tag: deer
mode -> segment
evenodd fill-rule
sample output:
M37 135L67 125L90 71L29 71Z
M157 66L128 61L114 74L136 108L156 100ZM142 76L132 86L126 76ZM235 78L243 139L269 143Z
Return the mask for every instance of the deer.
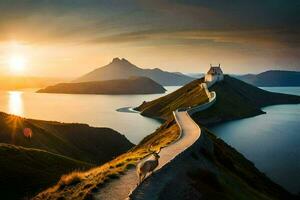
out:
M159 154L161 150L161 148L160 147L159 151L153 151L151 150L152 144L148 150L149 152L150 150L152 157L153 155L153 159L149 159L140 161L137 166L136 171L137 169L138 181L138 185L142 183L147 175L148 174L150 173L150 176L157 167L159 163L159 161L158 161L160 157Z

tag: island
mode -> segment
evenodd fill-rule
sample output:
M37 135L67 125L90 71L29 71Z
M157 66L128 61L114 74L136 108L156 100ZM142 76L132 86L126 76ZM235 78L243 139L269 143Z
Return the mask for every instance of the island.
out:
M61 83L53 86L49 86L44 89L41 89L36 92L40 93L53 93L76 94L115 94L113 95L120 94L152 94L163 93L166 91L163 86L162 86L151 79L146 77L131 77L127 79L120 79L101 81L84 82L76 83Z

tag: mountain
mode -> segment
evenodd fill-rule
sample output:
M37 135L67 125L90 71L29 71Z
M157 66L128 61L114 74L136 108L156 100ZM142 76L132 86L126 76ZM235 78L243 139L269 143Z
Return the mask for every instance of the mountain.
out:
M300 103L300 96L275 93L266 91L227 75L225 75L223 82L218 82L211 87L209 91L215 91L217 95L216 103L210 108L201 112L193 114L194 119L202 125L209 125L230 120L238 119L257 115L265 113L260 109L266 106L278 104L289 104ZM135 109L140 111L142 115L150 117L165 119L172 115L172 110L192 106L196 103L192 101L186 101L186 99L198 99L201 94L205 95L204 91L194 92L199 84L203 83L203 77L202 79L198 79L167 95L158 99L149 102L145 102ZM168 105L174 105L171 110L168 111L169 107Z
M270 70L272 71L267 71L256 75L252 74L249 74L241 76L237 76L237 78L253 85L261 87L273 87L294 86L300 86L300 72L294 71L290 71Z
M86 82L74 83L61 83L53 86L49 86L36 92L40 93L56 93L79 94L148 94L163 93L166 91L162 86L151 79L146 77L131 77L127 79L119 79L103 81Z
M0 143L0 175L1 199L21 199L24 197L29 197L43 189L57 182L62 174L75 170L82 170L90 168L94 165L76 160L46 151L32 148L28 148L7 144Z
M44 150L53 153L69 157L78 160L91 163L99 164L107 161L131 148L134 145L129 141L124 136L113 130L108 128L97 128L91 127L85 124L65 123L47 121L28 119L0 112L0 143L6 143L24 147ZM31 137L26 137L26 131L31 133Z
M203 73L187 73L185 74L196 79L198 79L203 77L206 75Z
M73 81L74 82L83 82L98 81L118 79L126 79L132 76L142 76L150 78L156 82L164 86L168 86L183 85L193 80L193 78L182 74L174 73L163 71L157 68L153 69L143 69L136 66L131 63L125 59L114 58L111 63L105 66L98 68L87 74Z

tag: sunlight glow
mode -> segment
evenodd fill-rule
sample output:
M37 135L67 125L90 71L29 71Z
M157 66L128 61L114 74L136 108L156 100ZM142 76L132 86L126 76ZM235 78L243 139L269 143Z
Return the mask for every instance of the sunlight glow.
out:
M9 109L8 109L10 114L12 114L22 116L23 114L23 102L22 98L23 92L17 91L11 91L7 94L9 94Z
M10 69L12 73L19 73L23 71L25 69L26 65L26 60L24 56L18 55L14 55L12 56L11 56L8 62L9 64Z

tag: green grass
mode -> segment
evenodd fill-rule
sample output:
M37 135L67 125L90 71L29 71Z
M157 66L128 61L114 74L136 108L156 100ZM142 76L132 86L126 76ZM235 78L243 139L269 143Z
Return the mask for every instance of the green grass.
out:
M200 85L204 80L195 80L175 91L170 94L164 96L149 102L145 102L135 109L141 111L141 114L147 116L161 119L166 120L171 116L173 111L179 108L183 108L187 107L194 106L207 102L208 100L207 93L206 95L205 91Z
M65 199L85 199L90 196L91 192L96 191L102 187L108 182L113 179L117 179L124 174L125 174L126 170L131 169L136 166L139 160L145 157L150 153L148 150L151 145L153 150L157 150L161 148L166 146L178 138L179 134L179 129L174 120L167 121L159 128L153 133L145 138L142 142L127 152L104 164L86 171L82 172L78 172L76 171L69 174L65 174L58 183L44 191L38 194L34 199L39 200L41 199L46 200L62 198ZM72 184L73 180L74 178L76 184ZM63 188L61 186L63 182ZM76 181L80 180L80 182Z

